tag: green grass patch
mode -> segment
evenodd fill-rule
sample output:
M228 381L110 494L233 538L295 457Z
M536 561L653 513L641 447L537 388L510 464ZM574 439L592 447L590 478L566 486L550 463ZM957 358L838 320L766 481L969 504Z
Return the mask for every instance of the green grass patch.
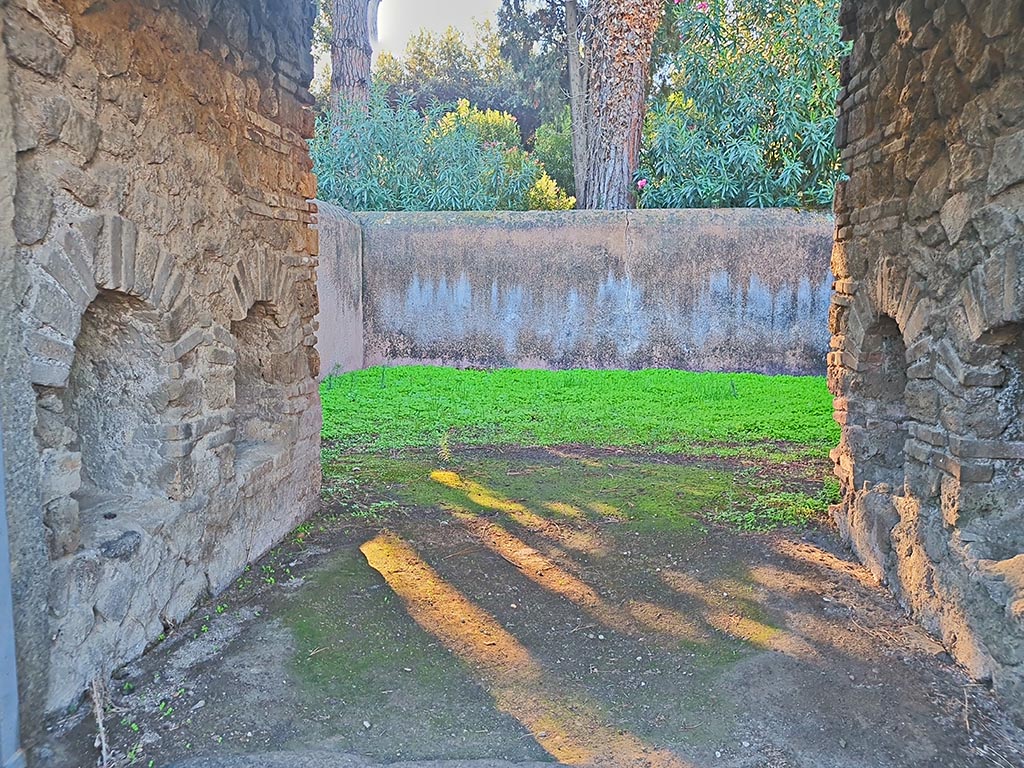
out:
M823 378L689 372L669 370L617 371L535 371L509 370L482 371L427 367L375 368L329 378L323 382L324 439L348 450L388 450L410 448L450 449L450 445L503 445L546 446L574 444L615 447L639 447L668 452L743 454L778 450L769 444L790 444L820 455L836 444L840 432L832 417L832 401Z
M337 457L325 464L325 487L340 485L341 500L353 517L388 518L391 513L414 514L416 509L461 510L512 521L518 508L553 522L570 525L615 523L629 530L649 532L702 532L708 521L747 531L764 531L787 527L803 527L824 516L837 491L831 478L815 493L802 490L807 485L773 475L766 477L754 470L730 471L639 457L600 457L566 454L539 459L478 457L468 458L454 468L443 466L431 452L413 451L394 456L355 454ZM360 486L376 489L380 496L375 500L354 500L344 493L356 477ZM444 477L458 476L458 487L444 483Z

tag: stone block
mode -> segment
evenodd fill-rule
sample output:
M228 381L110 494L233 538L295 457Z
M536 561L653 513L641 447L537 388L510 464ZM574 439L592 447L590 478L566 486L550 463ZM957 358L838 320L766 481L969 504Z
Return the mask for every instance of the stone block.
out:
M65 60L65 55L57 41L34 19L24 12L9 14L4 35L8 56L17 63L47 77L53 77L61 73Z
M911 221L923 219L939 212L948 198L949 164L947 159L943 158L931 164L928 169L923 172L915 185L913 192L908 203L907 215Z
M53 214L53 196L51 187L41 158L34 156L19 162L17 173L17 190L15 196L15 207L14 228L15 234L21 244L28 245L37 243L44 239L48 232Z
M76 153L79 163L84 165L90 162L94 157L99 144L100 132L99 126L95 119L85 115L77 109L71 109L60 136L60 140L71 148Z
M81 318L86 306L78 303L54 283L49 281L38 283L30 299L29 310L32 317L42 325L47 326L70 340L76 338L81 324Z
M45 504L43 521L49 532L48 539L51 559L56 560L75 553L79 548L81 541L81 531L78 501L65 495L57 498Z
M958 243L970 219L975 207L971 198L967 193L960 193L952 197L944 203L940 211L941 222L949 242L954 245Z
M1024 181L1024 128L1006 136L1002 137L994 142L992 160L988 176L987 189L989 195L996 195L1011 186Z

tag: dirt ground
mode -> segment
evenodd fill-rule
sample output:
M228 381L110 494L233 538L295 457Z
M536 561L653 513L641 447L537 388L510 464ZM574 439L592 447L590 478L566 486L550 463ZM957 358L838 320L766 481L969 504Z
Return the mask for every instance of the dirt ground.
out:
M335 456L328 465L324 511L136 663L118 672L104 722L114 764L162 767L238 755L255 766L259 754L289 752L280 763L303 767L302 753L360 755L377 762L483 758L622 768L956 768L1024 766L1024 734L1007 720L985 687L973 684L841 547L822 515L829 493L822 464L772 459L718 461L567 448L468 452L459 455ZM96 766L95 725L86 704L54 727L54 766Z

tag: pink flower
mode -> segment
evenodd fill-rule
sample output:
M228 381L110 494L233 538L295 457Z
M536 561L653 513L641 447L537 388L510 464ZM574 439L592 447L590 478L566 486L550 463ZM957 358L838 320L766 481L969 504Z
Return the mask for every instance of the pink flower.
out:
M643 190L648 184L649 183L647 179L640 179L637 183L637 187L639 190Z
M709 9L709 2L698 2L696 6L697 10L701 12L707 12Z

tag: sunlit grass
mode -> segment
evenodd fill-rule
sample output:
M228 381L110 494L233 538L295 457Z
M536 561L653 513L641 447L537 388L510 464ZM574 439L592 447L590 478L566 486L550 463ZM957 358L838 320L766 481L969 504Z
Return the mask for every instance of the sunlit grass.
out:
M823 378L689 372L668 370L618 371L473 371L426 367L376 368L327 379L322 386L325 441L346 449L381 450L466 445L482 445L643 447L654 451L723 455L769 454L780 450L805 455L824 455L838 440L838 428L832 417L832 401Z

